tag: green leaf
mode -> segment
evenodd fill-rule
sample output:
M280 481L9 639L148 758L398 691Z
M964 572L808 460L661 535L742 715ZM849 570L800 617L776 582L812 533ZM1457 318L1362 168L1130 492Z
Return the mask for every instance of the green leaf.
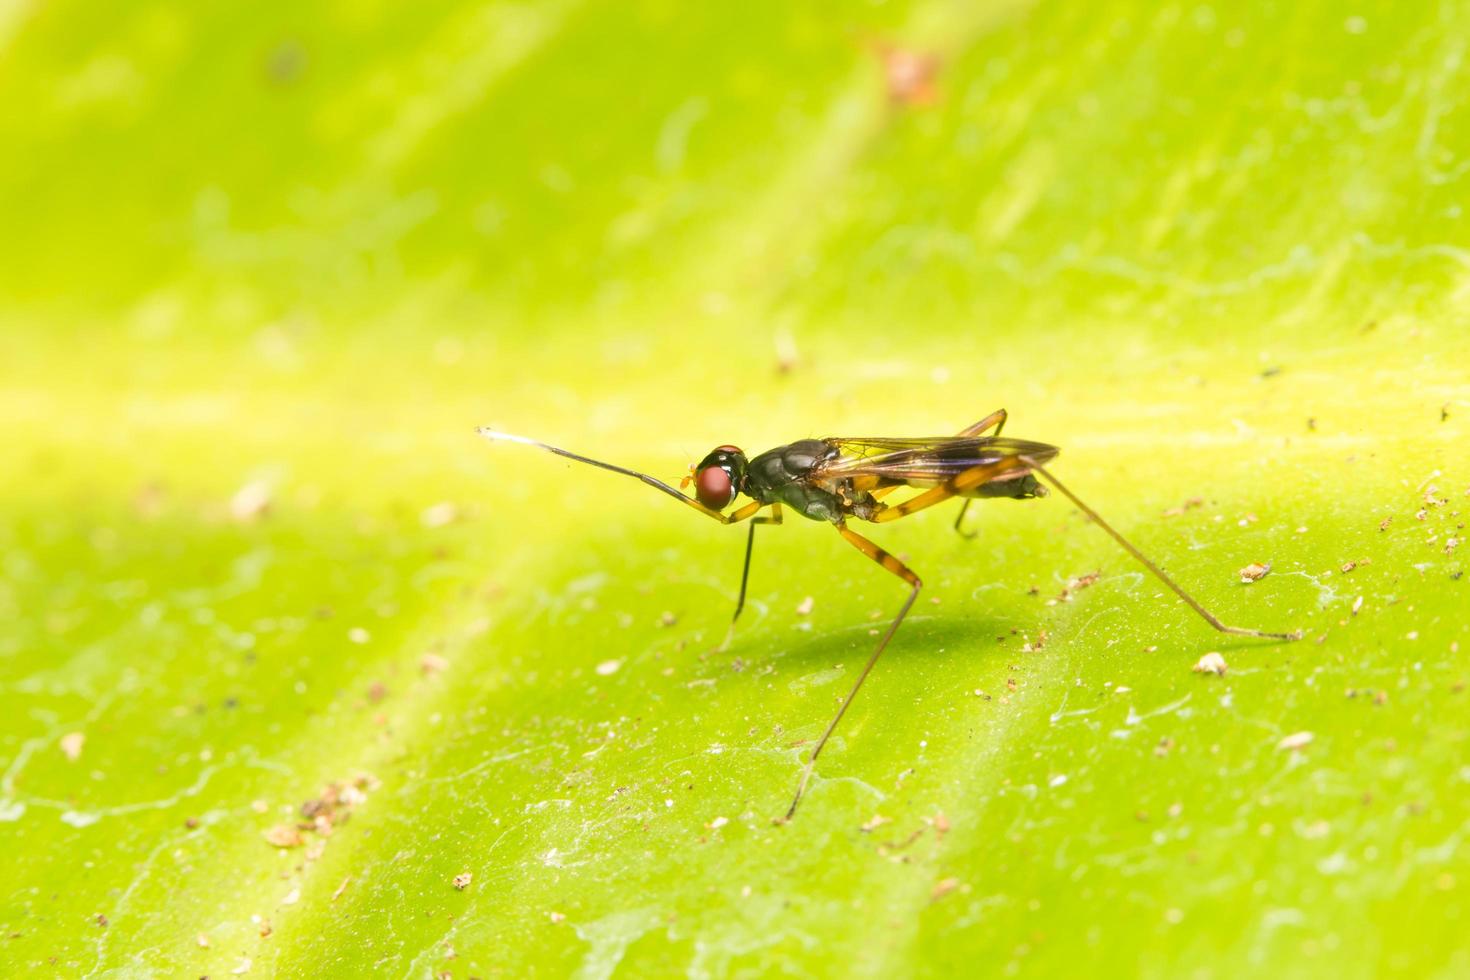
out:
M4 975L698 975L991 973L1453 975L1470 970L1458 923L1467 914L1464 522L1470 506L1470 340L1464 321L1465 68L1455 8L952 4L546 4L384 6L13 5L0 16L0 209L0 824ZM1218 635L1061 497L972 507L973 541L952 533L953 505L870 531L925 579L920 599L827 747L796 819L779 825L805 758L905 596L901 585L816 522L759 528L746 614L723 652L745 539L624 478L473 434L486 423L674 480L721 442L755 451L808 435L944 435L1005 406L1008 434L1061 445L1056 474L1227 623L1306 633L1294 645ZM894 85L885 57L934 65L934 98ZM1224 676L1191 670L1209 652L1229 665Z

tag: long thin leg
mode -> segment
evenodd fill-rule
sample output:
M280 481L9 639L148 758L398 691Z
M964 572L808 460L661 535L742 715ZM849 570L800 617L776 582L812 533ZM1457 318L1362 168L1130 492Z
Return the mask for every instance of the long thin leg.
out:
M725 638L714 652L722 652L727 649L733 637L736 624L741 614L745 601L752 553L755 525L765 524L782 525L782 512L780 503L771 504L771 515L751 518L737 604Z
M1041 465L1028 461L1030 468L1041 475L1160 580L1172 590L1188 605L1214 628L1225 633L1285 640L1301 640L1302 633L1277 633L1226 625L1172 579L1157 565L1147 557Z
M879 512L872 517L873 523L885 523L900 519L949 499L954 496L1016 471L1024 472L1031 467L1020 457L1006 457L992 463L980 464L960 472L944 483Z
M794 814L810 779L818 756L914 602L922 586L921 580L901 562L871 541L839 524L836 530L851 544L885 569L910 584L911 592L857 678L848 694L811 752L801 777L797 791L784 819L789 821Z
M1000 436L1008 416L1006 409L1000 409L964 430L958 435L962 437L977 436L994 426L994 436ZM974 538L978 532L966 532L962 528L965 517L969 507L973 502L973 498L966 498L954 524L954 530L963 537L970 539Z

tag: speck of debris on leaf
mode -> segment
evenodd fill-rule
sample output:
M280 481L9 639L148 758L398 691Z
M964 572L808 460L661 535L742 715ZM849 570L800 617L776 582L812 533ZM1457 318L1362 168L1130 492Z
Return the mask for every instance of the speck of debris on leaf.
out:
M909 107L930 105L937 101L938 93L935 79L942 65L939 57L931 53L908 49L880 41L872 44L882 65L888 96L892 103Z
M252 964L252 960L248 957L242 957L240 963L235 968L231 970L231 975L242 975L250 971Z
M1314 738L1313 732L1303 731L1284 736L1277 744L1278 750L1300 750L1312 742Z
M1181 515L1187 511L1194 508L1200 507L1205 503L1202 497L1193 497L1184 501L1181 505L1169 508L1162 512L1162 516L1167 517L1172 517Z
M454 502L444 501L432 505L421 511L420 520L423 526L431 529L444 527L453 523L459 518L459 509Z
M950 820L941 812L936 814L933 822L936 832L941 835L945 834L951 829Z
M105 914L100 913L96 915L95 920L98 926L105 928L110 924Z
M81 755L85 741L85 734L77 731L63 735L59 741L61 750L69 761L76 761Z
M304 841L302 834L295 826L288 824L277 824L264 831L265 840L274 847L286 849L300 846Z
M674 626L678 620L677 615L671 611L664 611L659 618L659 625L666 627Z
M1352 615L1356 616L1360 611L1363 605L1364 599L1363 595L1359 595L1354 601L1351 608Z
M262 481L255 481L241 486L231 498L229 506L230 515L238 523L250 523L263 517L269 512L272 501L272 491L270 485Z
M548 913L550 921L554 924L558 924L565 921L566 917L563 913L556 911L552 911Z
M595 668L596 673L601 676L608 676L618 671L622 665L622 661L616 659L612 659L601 662Z
M331 897L330 901L335 902L346 890L351 880L351 876L347 875L342 881Z
M957 889L960 885L959 879L952 877L942 879L936 883L931 892L931 901L936 901Z
M352 643L361 645L369 642L371 638L370 632L364 628L360 627L353 627L348 632L348 638Z
M1268 563L1261 563L1257 562L1248 565L1239 570L1240 582L1248 584L1258 581L1266 576L1270 571L1272 566Z
M328 836L338 824L345 822L350 816L353 808L367 800L367 790L377 787L374 777L362 774L345 783L329 783L319 795L302 803L300 810L302 818L311 823L308 828L323 836Z
M808 615L812 612L814 605L814 600L812 596L806 596L796 609L796 614L804 616Z
M444 657L431 653L427 653L420 659L420 670L426 676L434 675L448 669L450 662Z
M1208 652L1201 656L1192 669L1194 673L1204 673L1222 676L1226 674L1228 666L1223 656L1218 652Z
M875 814L873 817L860 826L861 833L871 833L883 825L892 822L891 818Z
M464 871L453 878L453 885L456 890L462 891L469 887L472 881L472 873L468 871Z
M1101 571L1094 571L1071 579L1054 600L1049 600L1048 604L1071 601L1074 594L1096 583L1101 577Z
M201 933L197 935L196 940L197 945L201 948L210 948L210 939L206 934Z

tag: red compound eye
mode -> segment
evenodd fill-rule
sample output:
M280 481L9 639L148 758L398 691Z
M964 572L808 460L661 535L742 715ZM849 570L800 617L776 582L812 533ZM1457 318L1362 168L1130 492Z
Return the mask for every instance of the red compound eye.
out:
M700 503L713 510L721 510L733 501L735 494L729 474L721 466L708 466L698 471L695 478L696 496Z

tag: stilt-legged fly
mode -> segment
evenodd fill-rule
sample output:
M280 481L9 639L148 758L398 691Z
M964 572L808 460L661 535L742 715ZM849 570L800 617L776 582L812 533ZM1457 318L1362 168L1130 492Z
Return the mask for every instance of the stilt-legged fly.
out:
M476 430L485 438L535 446L564 457L636 478L725 525L750 520L739 595L730 631L743 609L756 524L780 524L786 507L810 519L829 522L846 542L910 586L909 594L808 757L786 819L792 818L807 786L817 758L916 599L923 583L904 563L848 526L849 518L880 524L898 520L954 497L966 498L954 526L962 533L966 510L974 497L1024 499L1047 495L1038 475L1067 498L1213 627L1226 633L1282 640L1299 640L1301 633L1275 633L1226 625L1052 475L1046 466L1060 451L1053 445L1000 437L1008 415L1001 409L950 438L833 438L800 440L749 458L734 445L719 446L695 466L680 485L695 484L694 498L651 476L564 450L538 441L485 428ZM885 496L903 486L921 491L895 504L885 503ZM751 498L751 502L726 513L741 494Z

